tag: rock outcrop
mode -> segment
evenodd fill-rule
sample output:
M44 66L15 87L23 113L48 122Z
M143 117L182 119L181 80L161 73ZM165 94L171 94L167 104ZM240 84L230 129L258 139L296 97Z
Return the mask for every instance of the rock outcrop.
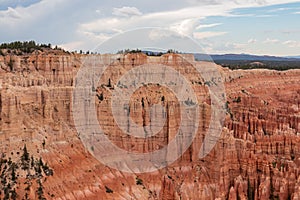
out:
M208 199L300 199L300 70L277 71L269 70L232 70L218 67L225 85L227 101L227 112L222 134L214 148L206 157L199 159L199 150L209 126L212 113L210 98L207 85L191 64L195 62L191 57L184 59L178 54L166 54L160 57L148 57L143 54L111 55L85 55L65 53L58 51L38 52L20 56L12 55L0 56L0 150L16 162L20 158L22 149L25 143L31 155L42 158L53 171L53 175L39 179L43 187L43 196L48 199ZM94 158L81 142L74 125L72 110L73 92L77 72L88 56L93 56L109 64L100 81L92 79L95 95L95 101L99 123L112 143L127 151L139 153L151 152L162 148L175 137L180 123L180 103L172 91L158 84L147 84L135 91L129 101L131 119L140 126L148 126L151 122L151 106L159 104L167 117L167 122L156 136L143 139L125 135L115 122L111 113L111 98L114 87L118 86L120 77L135 67L144 64L161 64L169 66L178 71L188 80L197 97L200 114L197 134L191 146L171 165L150 173L127 173L107 167ZM24 198L24 178L20 177L16 180L15 189L19 199ZM28 188L29 199L36 199L38 195L33 186ZM205 67L209 63L201 62L201 66ZM4 197L3 191L0 196Z

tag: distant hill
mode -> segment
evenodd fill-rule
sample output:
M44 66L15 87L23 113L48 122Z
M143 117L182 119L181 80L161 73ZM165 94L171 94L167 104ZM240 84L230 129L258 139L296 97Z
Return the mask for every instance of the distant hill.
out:
M300 57L295 56L291 57L287 57L267 56L269 55L261 56L245 54L234 54L214 55L210 55L210 58L208 55L202 54L194 54L196 60L201 61L212 61L224 67L225 67L229 68L233 70L238 69L266 69L283 70L296 69L300 69Z
M293 58L300 59L300 56L286 56L286 58Z
M261 56L245 54L228 54L218 55L214 54L209 56L215 61L221 61L219 60L226 61L287 61L300 61L300 55L298 59L297 55L296 57L285 57L267 56L269 55ZM198 60L207 60L207 55L203 54L195 54L195 59Z

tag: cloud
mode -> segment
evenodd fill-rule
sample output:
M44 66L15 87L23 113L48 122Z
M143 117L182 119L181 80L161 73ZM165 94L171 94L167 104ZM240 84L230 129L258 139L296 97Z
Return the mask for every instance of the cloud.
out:
M148 36L151 41L155 41L162 40L172 37L178 37L179 35L172 32L171 31L167 31L163 29L154 29L149 32Z
M156 27L167 28L180 33L181 34L192 36L196 27L199 26L200 20L204 19L205 17L213 15L216 13L218 13L223 16L229 15L229 10L228 10L222 6L208 6L204 7L203 6L199 7L190 7L172 11L168 11L149 13L141 15L137 17L124 18L116 17L108 17L95 20L85 23L81 23L78 28L78 32L90 32L95 34L102 33L100 32L115 34L122 31L130 30L138 28L149 27Z
M253 17L262 18L275 17L277 15L256 15Z
M18 24L20 25L29 24L33 21L41 20L40 19L44 16L52 12L54 12L58 10L57 8L58 6L68 2L68 0L42 0L44 1L40 1L37 3L32 4L26 7L21 7L21 6L14 8L8 7L6 10L0 11L0 25L3 24L15 25ZM9 21L12 19L17 19L19 20ZM46 23L48 22L43 22Z
M248 40L248 44L253 44L257 42L257 40L253 38L252 38Z
M21 18L21 15L16 9L9 7L8 6L7 10L0 12L0 18L13 19L17 19Z
M0 10L5 10L10 7L12 8L21 7L27 7L31 5L41 1L42 0L0 0Z
M287 35L292 34L297 34L297 36L300 32L300 29L286 29L288 30L283 30L280 32Z
M280 4L295 2L299 2L296 0L233 0L235 1L229 0L187 0L187 2L193 5L223 5L225 6L231 3L233 3L240 6L241 7L245 6L248 7L273 5Z
M93 12L89 9L84 8L79 12L75 12L75 8L82 7L83 3L78 0L43 0L26 7L18 7L0 11L0 41L4 42L34 40L39 43L53 43L51 44L56 45L78 41L83 41L84 43L87 38L85 35L78 32L77 27L80 22L89 19L93 15L99 17L99 14ZM94 9L98 7L93 6Z
M220 36L228 33L226 32L215 32L208 31L204 32L195 32L193 35L194 38L197 39L201 39L213 37Z
M80 49L80 48L83 44L83 42L81 41L74 41L76 42L72 42L58 45L60 47L64 49L69 51L70 49L70 51L76 49Z
M201 32L196 31L221 25L219 23L211 24L203 24L204 19L211 16L233 16L233 10L241 8L250 8L284 3L297 2L294 0L289 1L285 0L189 0L182 1L180 0L169 0L163 4L157 0L147 2L141 1L126 1L121 7L119 1L102 1L92 0L87 4L80 0L0 0L0 41L25 40L35 39L38 42L44 41L47 43L62 44L68 47L79 48L85 50L92 48L98 43L111 37L119 33L138 28L147 27L160 27L170 29L197 38L208 38L227 34L223 31ZM16 2L26 2L26 7L24 3L17 6ZM3 8L3 2L6 2L7 7ZM156 6L159 2L161 6ZM15 2L10 4L9 2Z
M299 41L289 40L282 43L282 44L287 46L291 48L296 48L300 47L300 42Z
M278 8L267 11L268 12L277 12L289 10L295 9L296 8L284 7L280 7L282 8Z
M222 43L222 44L216 41L212 40L208 42L204 41L202 42L205 46L205 51L206 49L208 53L217 53L221 54L226 53L238 53L245 52L247 45L246 43L242 43L228 42Z
M216 23L212 24L201 24L196 27L197 31L199 29L207 28L211 28L217 26L222 25L222 23Z
M263 1L250 0L242 2L238 0L234 1L227 0L223 1L219 0L215 1L210 1L208 0L201 4L202 1L195 1L193 6L184 7L176 10L170 10L166 9L161 11L141 13L136 7L131 7L127 6L120 8L115 8L113 11L114 16L107 16L93 20L89 20L78 25L77 32L84 36L89 35L89 39L94 35L95 37L102 38L111 37L116 34L133 29L147 27L157 27L166 28L177 32L181 34L188 35L197 39L203 39L220 36L228 33L224 31L214 32L210 31L202 32L196 32L196 30L207 28L211 28L222 24L219 23L209 24L201 24L206 17L213 16L235 16L230 12L237 8L241 8L261 6ZM272 1L266 1L266 5L273 4ZM272 0L276 3L283 0Z
M191 34L194 30L196 25L199 21L199 19L193 18L191 19L186 19L175 23L170 26L170 29L174 31L179 33L180 34L187 35L191 35Z
M115 34L123 31L146 27L159 27L168 28L177 32L191 36L195 35L195 38L202 38L216 36L225 34L224 32L212 33L214 32L194 33L197 29L214 27L220 25L219 23L200 25L201 21L207 17L212 16L235 16L230 12L237 8L255 7L265 5L270 5L284 2L284 0L249 0L245 1L239 0L234 1L230 0L220 1L222 0L208 0L204 1L196 0L192 0L188 3L193 3L193 6L187 5L189 7L183 7L182 9L172 10L165 10L157 12L142 13L135 7L126 6L121 8L114 8L113 12L114 16L107 16L103 18L87 21L79 24L78 28L78 32L90 32L96 35L102 33L106 33Z
M248 45L244 43L232 43L233 49L237 49L239 50L246 49L244 48Z
M219 4L222 2L219 0L187 0L188 3L196 5L212 5Z
M96 34L99 33L107 33L112 34L112 35L123 31L120 30L123 29L127 26L125 26L127 20L122 18L104 18L90 23L82 24L79 27L79 31L82 32L88 32Z
M268 38L264 41L262 42L265 44L275 44L279 42L279 40L277 39L272 39Z
M142 13L135 7L123 7L121 8L115 8L113 9L113 13L112 13L113 15L122 17L137 16L142 15Z

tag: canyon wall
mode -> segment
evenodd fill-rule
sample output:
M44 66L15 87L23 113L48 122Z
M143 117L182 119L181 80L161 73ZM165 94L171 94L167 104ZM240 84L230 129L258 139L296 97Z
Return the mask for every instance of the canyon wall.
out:
M36 157L41 157L46 164L53 169L53 175L40 179L43 185L43 196L48 199L296 199L300 199L300 130L300 70L279 71L265 70L231 70L217 66L224 82L226 97L226 117L221 135L212 151L205 157L200 159L198 155L209 126L212 113L211 100L206 82L193 67L193 63L203 67L211 64L206 62L195 62L191 56L183 58L175 54L166 54L160 57L148 57L143 54L111 55L85 55L65 53L55 50L47 52L37 52L20 56L12 55L0 56L0 150L13 160L18 161L25 143L30 154ZM162 148L175 137L180 123L180 101L171 91L159 84L147 84L140 88L129 98L130 117L137 125L144 126L151 124L150 115L150 107L157 104L161 105L167 120L161 130L155 135L146 139L137 138L124 134L113 119L111 107L111 98L115 87L120 87L119 78L135 67L146 64L159 64L168 66L179 72L188 80L197 97L199 112L198 131L190 147L171 165L150 173L127 173L107 167L93 157L90 151L85 148L75 128L72 111L73 101L73 90L76 83L76 75L82 64L87 64L87 57L100 60L108 66L101 79L89 77L92 82L98 121L104 132L113 144L129 152L144 153L151 152ZM19 200L25 196L24 183L28 179L20 171L15 187ZM30 199L38 199L35 183L26 190Z

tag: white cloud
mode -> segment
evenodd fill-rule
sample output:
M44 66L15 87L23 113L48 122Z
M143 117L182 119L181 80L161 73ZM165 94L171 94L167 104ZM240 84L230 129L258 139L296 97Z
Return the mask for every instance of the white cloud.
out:
M187 19L177 22L176 23L171 25L170 28L172 30L179 33L180 34L186 35L190 35L194 30L196 25L199 21L198 19L193 18L191 19Z
M265 44L274 44L279 43L279 40L277 39L272 39L268 38L264 41L262 42Z
M115 34L121 31L119 30L125 28L125 26L127 19L119 18L103 18L96 21L90 23L82 24L79 27L80 32L102 33L106 33Z
M271 17L275 17L277 15L255 15L255 17L260 18L266 18Z
M294 29L289 29L283 30L280 32L287 35L292 34L297 34L297 36L300 32L300 29L296 29L298 28Z
M203 7L191 7L185 8L178 10L172 11L158 12L146 14L136 17L127 18L111 17L103 18L85 23L79 24L79 32L87 31L92 32L96 34L102 32L115 34L116 32L111 30L125 31L138 28L149 27L155 27L168 28L181 34L192 36L195 29L199 24L200 20L208 16L215 15L213 14L218 13L223 16L228 15L229 11L222 6L209 6Z
M116 16L126 17L133 16L138 16L143 14L135 7L123 7L121 8L115 8L114 7L113 12L112 14Z
M9 7L8 6L7 10L0 12L0 18L13 19L11 20L16 19L22 18L21 17L21 15L16 9Z
M239 50L246 49L244 48L248 45L244 43L232 43L233 49L237 49Z
M295 8L285 7L281 7L283 8L278 8L267 11L268 12L278 12L282 11L291 10Z
M213 40L209 40L209 42L203 41L202 43L206 44L205 45L205 50L209 53L217 54L232 53L241 53L241 52L245 53L247 48L246 48L248 44L246 43L242 43L228 42L222 43L222 44L218 42Z
M221 5L221 4L225 6L232 2L235 4L239 5L240 7L245 6L249 7L252 6L263 6L280 4L296 2L299 2L296 0L233 0L235 1L229 0L187 0L190 4L197 5Z
M58 45L60 47L66 50L71 51L75 49L80 49L80 48L83 44L83 42L81 41L74 41L76 42L72 42Z
M163 30L165 29L154 29L150 31L149 34L149 39L153 41L163 40L170 37L175 37L179 36L173 33L174 32Z
M187 2L191 4L202 5L209 5L216 4L220 4L220 0L187 0Z
M13 8L18 7L26 7L36 3L42 0L0 0L0 9L5 9L11 7Z
M255 7L295 2L296 0L286 1L288 0L186 0L184 1L176 0L170 5L170 0L159 7L155 7L154 5L161 2L154 0L150 2L139 2L135 5L130 2L119 8L120 2L112 1L103 1L91 0L88 5L79 0L21 0L29 2L39 2L34 4L30 3L23 7L14 7L4 10L0 10L0 40L5 41L31 39L54 43L63 44L69 48L73 47L75 48L80 47L92 48L96 44L111 37L116 34L129 30L145 27L160 27L170 29L199 39L214 37L226 34L224 31L210 31L197 33L197 30L201 30L205 28L211 28L220 25L219 23L211 24L202 24L205 18L212 16L234 16L231 12L235 9L242 8ZM177 4L180 2L181 9L175 9L173 5ZM10 0L0 0L0 5L2 1L9 2ZM77 11L80 7L80 12ZM14 2L19 0L12 0Z
M204 32L195 32L193 35L193 37L197 39L201 39L213 37L220 36L228 33L226 32L215 32L208 31Z
M36 21L40 19L41 17L46 15L57 10L57 6L67 3L68 3L69 0L44 0L37 3L31 5L27 7L20 7L12 8L8 7L8 8L9 9L0 11L0 25L3 24L7 24L11 26L18 25L30 24L32 21ZM43 22L46 23L48 22Z
M282 43L282 44L292 48L296 48L300 47L300 42L299 41L289 40Z
M238 8L253 7L258 6L275 4L283 2L285 0L249 0L245 1L239 0L232 1L228 0L223 1L219 0L206 0L205 2L196 0L191 0L195 5L177 10L169 11L168 10L164 11L147 13L143 14L135 7L130 7L114 8L113 14L117 17L108 17L90 21L88 21L79 25L79 32L86 31L96 34L101 32L114 34L118 32L145 27L156 27L169 28L182 34L193 36L196 38L204 38L226 34L223 32L216 33L212 32L202 33L194 33L196 29L208 28L216 26L221 24L211 24L201 25L201 20L202 20L209 16L233 16L231 13L232 10ZM121 18L118 16L124 16L128 18ZM134 16L129 18L128 16Z
M228 33L224 31L216 31L196 32L197 29L210 28L220 25L220 23L210 24L201 24L202 20L209 16L234 16L231 12L234 9L239 8L261 6L263 1L248 0L243 2L238 0L234 1L227 0L223 1L219 0L214 2L213 4L208 0L202 6L200 0L196 6L184 7L181 9L169 11L167 10L158 12L142 13L135 7L129 7L115 8L113 12L115 16L102 18L79 24L77 31L81 33L97 36L105 34L104 38L129 30L146 27L157 27L166 28L177 32L181 34L192 36L196 39L204 39L219 36ZM264 5L268 5L282 1L283 0L275 0L273 1L266 1Z
M248 40L248 44L253 44L257 42L257 40L253 38L252 38Z
M222 23L216 23L212 24L201 24L196 27L197 31L199 29L207 28L211 28L217 26L222 25Z

